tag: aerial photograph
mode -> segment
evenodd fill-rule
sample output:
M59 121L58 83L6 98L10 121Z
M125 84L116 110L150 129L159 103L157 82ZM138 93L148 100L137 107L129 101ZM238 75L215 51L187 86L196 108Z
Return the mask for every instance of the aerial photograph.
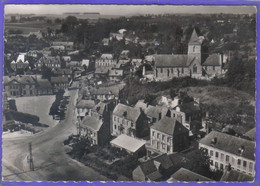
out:
M49 4L5 4L4 9L3 61L2 114L2 181L86 181L169 182L254 182L256 174L255 141L256 123L255 119L256 105L256 16L257 10L255 6L239 6L137 5Z

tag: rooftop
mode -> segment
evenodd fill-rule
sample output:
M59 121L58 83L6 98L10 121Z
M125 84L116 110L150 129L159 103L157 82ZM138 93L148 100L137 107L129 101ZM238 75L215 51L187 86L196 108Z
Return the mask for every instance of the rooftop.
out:
M85 100L81 99L76 105L76 108L86 108L90 109L94 107L95 105L95 104L94 100Z
M161 119L161 120L157 122L153 125L152 124L151 128L164 133L167 134L172 135L180 133L188 132L188 129L187 129L180 123L174 118L171 118L166 116Z
M120 135L116 138L110 142L112 144L118 147L123 148L130 152L134 153L135 152L145 145L146 142L142 140L137 139L126 135L124 134L122 134Z
M224 133L219 132L215 131L212 131L202 139L201 138L200 143L209 146L211 146L217 149L222 150L226 152L252 160L255 160L255 142L237 137ZM213 144L211 143L214 141L215 141Z
M103 123L103 121L98 119L95 117L89 116L85 116L81 124L81 127L86 127L91 129L95 131L99 131L99 130Z
M180 168L179 170L172 175L171 174L171 178L167 180L168 182L179 181L184 181L188 182L197 181L214 181L210 179L201 175L184 168Z
M125 117L125 118L134 122L136 122L139 117L141 113L140 109L139 108L135 108L119 103L115 108L113 112L113 114L118 116L121 117Z
M185 67L187 66L188 56L189 55L184 54L174 55L170 55L160 54L162 55L157 55L153 56L155 57L154 61L155 59L155 66L158 67Z
M111 60L115 57L114 56L113 54L102 54L100 58L101 59L107 59Z
M211 54L211 56L210 54L202 65L205 66L220 66L221 64L221 55L219 54Z
M44 79L37 79L37 81L39 88L44 89L48 89L52 88L52 86L50 82L48 81L50 80Z
M256 127L254 127L254 128L246 132L244 135L245 136L251 139L251 140L255 140Z
M235 182L240 182L253 181L254 179L254 178L248 175L238 171L234 170L229 170L231 171L225 171L223 175L222 176L220 181Z

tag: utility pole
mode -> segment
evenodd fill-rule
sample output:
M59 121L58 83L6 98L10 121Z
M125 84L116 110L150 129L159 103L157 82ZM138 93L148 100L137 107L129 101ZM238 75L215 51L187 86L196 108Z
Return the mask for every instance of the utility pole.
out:
M30 170L33 171L34 171L33 157L32 154L32 144L30 141L29 146L29 155L27 159L27 161L30 165Z

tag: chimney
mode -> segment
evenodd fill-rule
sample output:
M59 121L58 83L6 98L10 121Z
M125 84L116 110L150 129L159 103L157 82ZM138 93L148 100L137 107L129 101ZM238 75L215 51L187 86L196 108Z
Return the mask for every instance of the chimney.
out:
M211 140L211 145L214 146L217 142L217 138L215 136L215 138Z

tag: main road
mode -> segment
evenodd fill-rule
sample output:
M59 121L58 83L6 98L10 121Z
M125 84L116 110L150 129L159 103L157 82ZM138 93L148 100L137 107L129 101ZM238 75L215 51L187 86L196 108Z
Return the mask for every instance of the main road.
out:
M18 138L4 138L2 142L2 176L4 181L86 181L108 181L108 179L92 169L70 158L66 153L69 148L63 145L63 141L70 135L76 133L75 116L75 107L78 90L70 90L66 93L71 97L67 109L66 118L58 124L49 128L43 132L32 136L26 136ZM32 150L34 166L34 171L31 171L27 162L27 157L29 154L29 149L28 145L31 141L32 145Z

